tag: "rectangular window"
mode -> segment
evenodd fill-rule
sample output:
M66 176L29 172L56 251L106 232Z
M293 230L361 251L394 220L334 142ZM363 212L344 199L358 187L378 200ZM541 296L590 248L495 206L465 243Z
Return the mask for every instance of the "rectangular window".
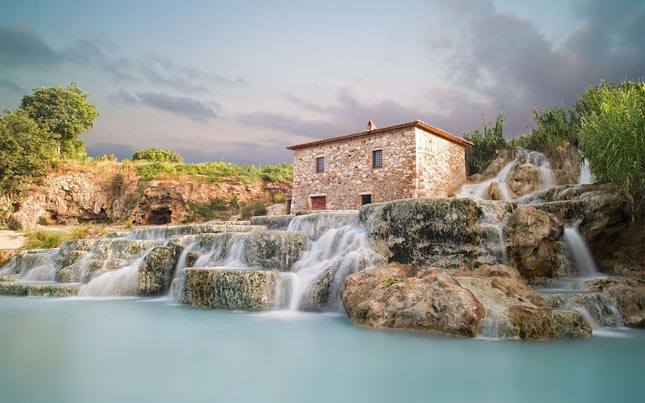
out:
M382 150L376 150L372 151L372 156L373 168L382 168L383 164L382 155Z
M361 205L371 204L372 202L371 198L371 194L364 194L362 195L361 196Z
M320 173L324 172L324 157L320 157L316 158L316 173Z

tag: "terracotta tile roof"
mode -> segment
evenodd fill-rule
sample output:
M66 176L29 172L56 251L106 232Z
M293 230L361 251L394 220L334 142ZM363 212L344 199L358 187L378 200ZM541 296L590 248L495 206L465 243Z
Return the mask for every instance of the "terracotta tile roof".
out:
M419 120L415 120L410 122L392 126L356 133L330 138L315 141L291 146L286 149L295 150L344 140L357 138L370 135L379 134L394 130L416 127L421 129L429 133L453 142L464 147L472 147L473 143L444 131Z

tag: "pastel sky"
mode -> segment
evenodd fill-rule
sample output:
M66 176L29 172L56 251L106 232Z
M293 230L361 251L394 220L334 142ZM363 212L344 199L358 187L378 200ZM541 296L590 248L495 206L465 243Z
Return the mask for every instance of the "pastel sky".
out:
M482 113L491 122L501 108L506 115L505 137L524 134L531 125L532 109L571 103L585 88L600 82L642 78L645 74L645 1L633 0L523 1L516 0L370 1L104 1L74 0L40 1L7 1L0 14L0 109L16 108L23 95L35 87L79 83L100 112L92 131L83 138L91 155L110 153L129 158L137 149L152 147L173 149L192 162L224 159L238 163L269 164L292 161L292 154L285 146L364 130L369 118L381 127L419 119L457 135L481 125Z

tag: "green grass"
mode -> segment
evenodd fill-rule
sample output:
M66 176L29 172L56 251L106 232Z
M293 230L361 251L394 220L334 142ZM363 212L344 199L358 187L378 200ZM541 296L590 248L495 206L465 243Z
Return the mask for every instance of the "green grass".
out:
M182 176L191 176L209 183L213 183L225 179L237 179L243 182L259 181L291 183L293 176L293 168L291 164L282 164L274 166L264 166L258 167L251 165L237 165L227 162L221 161L219 162L213 162L194 164L188 164L161 162L135 162L135 168L137 173L142 179L149 180L165 177L169 177L174 178Z
M22 248L22 249L26 250L37 249L47 249L56 248L60 246L63 242L71 237L67 234L59 232L41 231L34 231L36 232L26 233L26 241Z

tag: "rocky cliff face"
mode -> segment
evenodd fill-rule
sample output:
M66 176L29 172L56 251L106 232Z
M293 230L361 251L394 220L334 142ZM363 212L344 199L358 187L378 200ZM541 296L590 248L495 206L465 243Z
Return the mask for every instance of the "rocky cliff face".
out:
M90 165L70 164L47 176L41 185L33 187L24 197L11 203L6 199L0 208L0 213L9 214L9 224L16 229L25 229L34 227L37 223L58 224L76 224L84 222L119 222L129 220L136 224L155 224L184 223L190 221L194 215L189 203L208 203L215 198L229 202L235 198L238 202L259 201L270 205L273 195L290 195L290 185L275 182L253 181L246 183L236 180L224 180L213 183L202 181L197 177L182 177L178 179L143 180L137 176L133 168L119 163L94 163Z

